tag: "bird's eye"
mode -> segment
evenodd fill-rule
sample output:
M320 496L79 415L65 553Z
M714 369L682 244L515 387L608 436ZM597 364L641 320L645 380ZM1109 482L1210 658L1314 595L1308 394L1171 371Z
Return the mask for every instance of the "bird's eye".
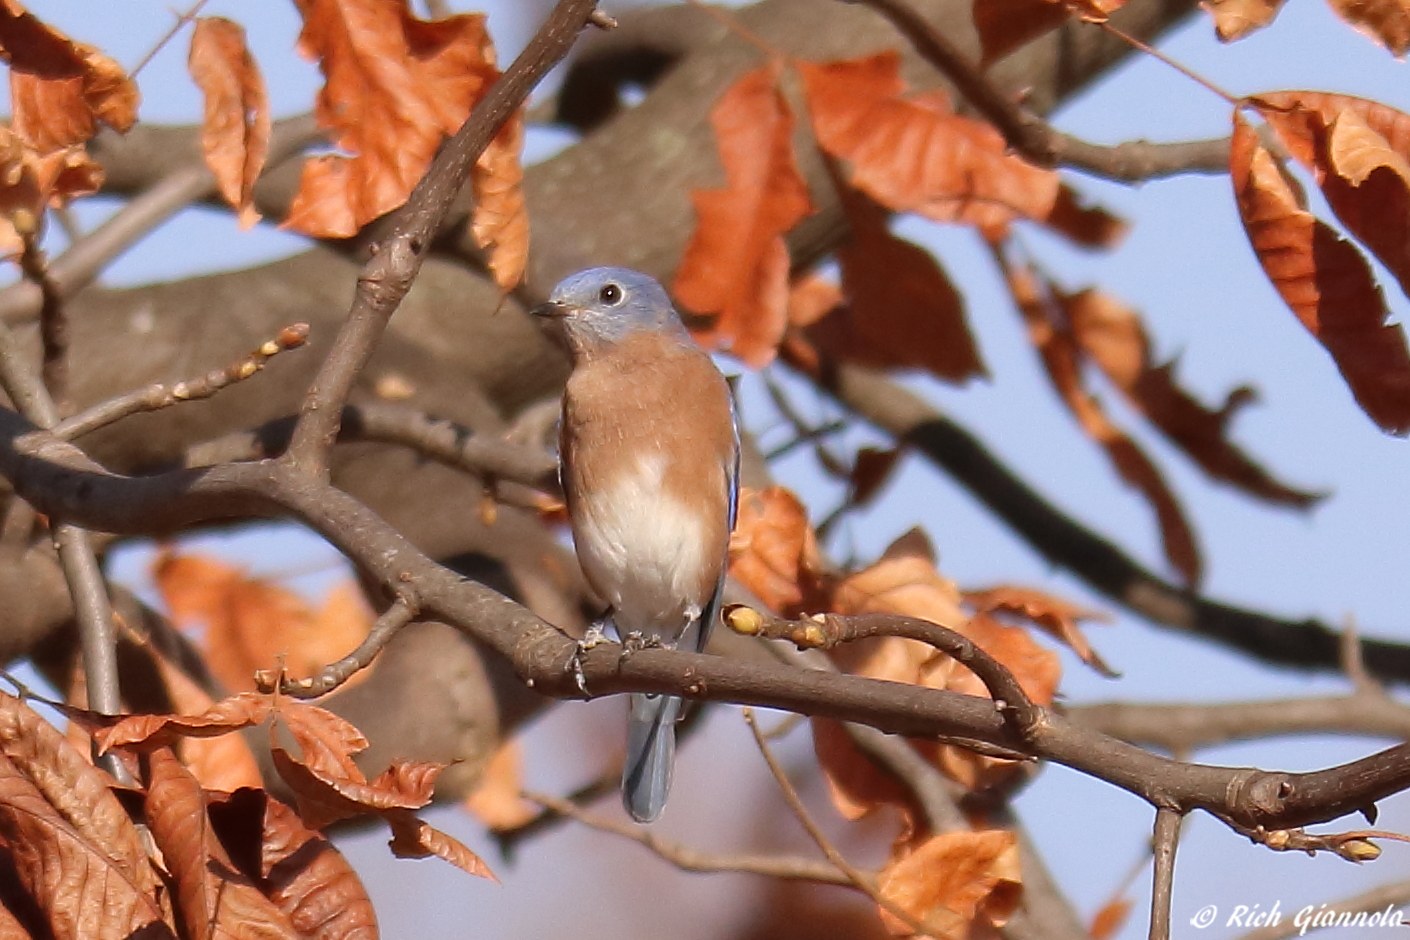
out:
M599 295L599 299L603 304L614 305L622 299L622 290L616 283L609 283L601 288Z

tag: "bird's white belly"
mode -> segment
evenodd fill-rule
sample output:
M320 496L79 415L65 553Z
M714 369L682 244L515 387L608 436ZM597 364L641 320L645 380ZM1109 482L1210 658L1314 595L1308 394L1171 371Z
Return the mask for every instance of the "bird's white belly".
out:
M575 547L590 582L613 607L616 625L622 633L636 632L672 643L688 621L698 618L707 597L700 596L704 564L704 521L662 487L666 457L654 454L641 460L632 472L619 474L612 485L582 494L582 504L575 513Z

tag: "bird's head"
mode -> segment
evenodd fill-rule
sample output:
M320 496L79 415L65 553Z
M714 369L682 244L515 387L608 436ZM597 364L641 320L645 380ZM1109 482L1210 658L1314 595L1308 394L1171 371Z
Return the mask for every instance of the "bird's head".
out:
M565 278L553 290L548 301L530 311L537 317L558 321L575 355L612 345L637 332L655 330L684 333L684 329L663 287L651 277L629 269L614 267L599 267L585 270Z

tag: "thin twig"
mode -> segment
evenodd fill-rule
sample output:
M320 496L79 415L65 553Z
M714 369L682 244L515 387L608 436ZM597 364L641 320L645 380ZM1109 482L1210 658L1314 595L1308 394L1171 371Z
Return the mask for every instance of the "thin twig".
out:
M1162 62L1229 103L1233 107L1238 108L1244 105L1243 99L1226 91L1192 70L1141 40L1124 32L1106 20L1095 24L1108 33L1115 36L1136 49Z
M801 857L705 853L661 838L653 829L607 818L586 811L570 800L533 792L524 792L525 798L560 816L570 818L591 828L623 837L637 842L680 869L692 872L737 872L763 875L769 877L851 887L855 882L833 865Z
M438 230L479 157L501 127L554 65L565 57L594 8L596 0L561 0L530 43L480 100L455 136L446 144L403 206L395 212L389 233L376 244L374 253L361 272L352 306L328 356L308 390L285 460L314 477L327 478L327 454L337 437L342 410L356 380L384 332L388 322L415 279Z
M410 623L416 614L415 605L404 597L398 597L393 603L377 620L362 643L348 655L323 667L316 676L299 679L288 678L283 672L259 671L254 678L260 691L271 692L277 688L282 693L298 699L315 698L335 690L355 674L370 665L377 655L406 624Z
M150 62L177 34L185 25L193 21L197 15L209 0L198 0L195 4L184 13L180 14L175 22L170 28L142 58L132 69L130 75L134 79Z
M735 17L725 10L701 0L686 0L689 4L713 19L731 33L753 46L770 59L779 60L784 59L784 54L757 34L746 27Z
M246 356L223 369L213 370L200 377L171 384L155 383L145 388L111 398L65 420L54 426L53 434L70 441L131 415L158 410L183 402L209 398L230 385L251 377L263 368L269 359L283 351L300 347L308 340L309 328L307 324L298 323L284 328L274 337Z
M918 53L951 80L960 94L999 130L1010 147L1039 166L1063 166L1122 182L1138 182L1185 172L1227 173L1228 143L1226 139L1161 144L1140 141L1111 146L1095 145L1062 132L1020 104L1017 99L1001 90L941 32L928 23L906 0L844 0L869 6L890 20L906 36Z
M1167 807L1159 807L1156 814L1152 844L1154 863L1152 900L1149 936L1150 940L1170 940L1170 917L1173 888L1174 863L1182 816L1177 810Z
M23 248L19 261L23 276L39 290L41 299L39 322L42 351L41 366L41 379L62 414L68 394L68 362L69 332L61 291L49 273L46 256L39 244L38 232L30 231L23 236Z
M776 781L785 800L799 822L832 865L845 874L852 885L865 893L882 908L902 922L916 934L940 939L943 933L929 930L926 924L882 894L876 886L874 877L852 866L826 836L808 812L799 795L774 755L759 726L752 708L744 708L743 717L755 739L758 748Z
M1028 738L1034 729L1045 720L1044 710L1033 702L1010 671L971 640L949 628L921 619L888 614L864 614L849 616L817 614L803 620L793 621L763 613L743 605L730 605L724 612L724 620L735 632L791 641L801 648L829 649L839 644L880 636L897 636L924 642L951 657L975 674L988 690L997 708L1021 738Z

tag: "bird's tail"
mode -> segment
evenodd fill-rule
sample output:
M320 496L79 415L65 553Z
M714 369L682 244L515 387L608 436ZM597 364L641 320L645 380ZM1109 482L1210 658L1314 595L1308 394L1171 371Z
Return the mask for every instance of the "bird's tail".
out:
M684 701L678 697L660 695L634 694L630 697L626 762L623 773L622 789L624 806L637 822L649 823L659 817L670 791L675 745L675 725L680 716Z

